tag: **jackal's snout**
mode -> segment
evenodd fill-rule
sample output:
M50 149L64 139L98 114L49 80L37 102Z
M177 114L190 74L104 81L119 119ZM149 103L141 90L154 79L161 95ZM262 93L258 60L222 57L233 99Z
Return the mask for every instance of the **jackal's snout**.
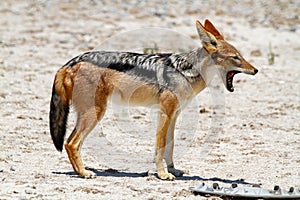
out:
M257 74L258 73L258 69L257 69L251 65L252 69L248 71L247 69L248 73L248 74L253 75Z
M258 69L256 69L253 65L248 62L243 58L242 59L241 72L247 74L252 75L256 75L254 74L258 73Z

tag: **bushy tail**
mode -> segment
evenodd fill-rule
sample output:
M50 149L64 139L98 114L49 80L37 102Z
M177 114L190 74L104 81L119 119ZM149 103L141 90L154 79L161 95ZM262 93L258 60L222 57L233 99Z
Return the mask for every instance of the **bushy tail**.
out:
M50 106L49 120L50 124L50 131L53 142L55 146L58 151L62 151L63 147L64 139L66 131L68 115L69 113L69 99L66 97L68 96L64 86L63 81L65 77L65 70L62 69L62 71L57 73L53 86L52 90L52 94ZM58 92L56 88L60 88L59 93Z

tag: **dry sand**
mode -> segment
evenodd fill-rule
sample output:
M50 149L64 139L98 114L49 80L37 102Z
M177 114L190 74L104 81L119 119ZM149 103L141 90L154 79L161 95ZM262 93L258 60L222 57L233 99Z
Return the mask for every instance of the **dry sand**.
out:
M129 0L122 3L118 1L22 1L0 0L0 7L0 179L0 199L206 199L206 197L194 196L187 188L200 184L203 181L207 183L217 182L224 187L234 182L244 185L255 183L271 189L276 183L285 189L291 186L300 187L300 65L300 40L299 1L198 1L194 3L185 1L158 3ZM65 151L61 153L56 151L50 137L48 123L49 103L53 78L59 67L78 54L95 48L112 36L139 28L152 27L166 28L184 35L198 43L195 26L195 19L203 20L208 17L223 33L260 72L255 76L239 75L235 78L235 93L230 93L224 90L217 80L191 103L182 114L176 129L175 161L178 168L188 170L189 174L174 181L161 181L155 177L153 160L154 150L156 117L154 109L116 107L111 105L107 115L87 139L82 150L83 158L86 166L96 170L98 176L94 179L79 179L73 172ZM275 56L274 65L268 65L269 44ZM130 37L118 46L121 50L135 38ZM74 113L71 113L68 134L74 125Z

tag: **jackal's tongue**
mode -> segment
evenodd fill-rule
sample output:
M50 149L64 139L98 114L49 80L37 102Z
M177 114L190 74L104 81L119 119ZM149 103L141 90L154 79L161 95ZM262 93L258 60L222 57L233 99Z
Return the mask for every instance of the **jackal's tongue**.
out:
M228 91L232 92L234 91L233 84L233 78L235 74L240 73L236 71L230 71L227 73L226 80L226 86Z

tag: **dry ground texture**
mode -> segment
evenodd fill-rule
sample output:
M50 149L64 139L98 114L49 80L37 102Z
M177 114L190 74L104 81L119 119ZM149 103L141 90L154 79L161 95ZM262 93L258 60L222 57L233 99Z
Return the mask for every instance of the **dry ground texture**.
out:
M217 0L145 2L136 0L120 1L100 1L46 0L34 1L0 0L0 195L0 199L207 199L219 199L215 197L195 196L187 189L204 181L208 183L217 182L224 187L233 182L245 185L255 183L271 189L276 183L285 189L291 186L300 187L300 61L300 38L299 1L249 1ZM190 171L187 175L174 181L161 181L155 177L153 160L156 117L154 109L111 107L104 119L87 139L82 151L84 162L99 175L94 179L79 179L73 172L65 151L61 153L56 151L50 137L48 123L49 103L53 78L57 70L70 59L86 51L93 49L112 36L139 28L152 27L166 28L184 35L200 46L195 29L195 19L202 21L208 17L223 33L229 42L235 45L250 62L260 70L257 76L237 75L234 84L236 89L234 93L227 93L222 85L218 86L218 80L195 99L181 115L176 131L175 161L178 167ZM120 41L120 49L133 42L134 36ZM74 125L74 113L71 113L68 135Z

